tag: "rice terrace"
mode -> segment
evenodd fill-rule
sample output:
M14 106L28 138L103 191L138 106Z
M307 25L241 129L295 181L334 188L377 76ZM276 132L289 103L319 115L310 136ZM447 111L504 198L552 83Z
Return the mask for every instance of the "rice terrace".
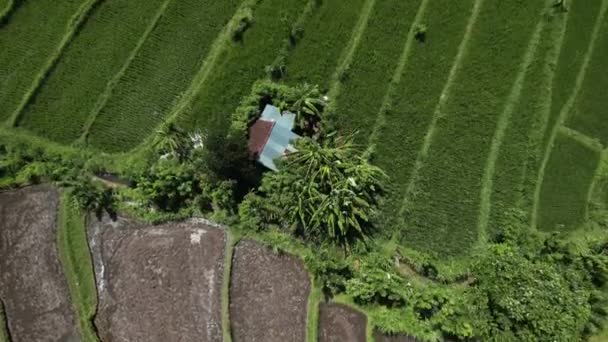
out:
M608 341L608 0L0 0L0 342L225 341L267 342L450 341Z

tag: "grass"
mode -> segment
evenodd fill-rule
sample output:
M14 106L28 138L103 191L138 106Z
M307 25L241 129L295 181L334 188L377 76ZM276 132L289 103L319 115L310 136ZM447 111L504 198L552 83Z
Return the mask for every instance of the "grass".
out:
M158 11L167 0L139 1L109 0L100 4L94 11L71 43L66 48L61 58L38 89L35 96L25 110L20 125L40 135L61 143L69 144L78 138L83 132L86 122L114 75L118 74L138 45L138 41L145 38L145 33L158 17ZM56 124L62 122L61 126Z
M579 72L582 66L591 41L592 32L601 8L602 0L588 0L586 1L572 1L568 16L567 29L565 38L558 63L555 68L556 72L552 92L552 106L543 141L543 146L547 147L551 137L553 128L557 123L562 109L575 89L574 89Z
M608 145L608 120L606 120L606 108L608 108L608 99L606 95L606 89L608 89L608 76L605 71L605 63L608 59L608 20L604 20L592 58L583 84L576 102L568 125L573 128L585 134L598 139L605 145Z
M139 52L116 85L106 104L100 111L90 129L88 141L94 148L109 152L122 152L134 148L156 129L185 91L200 68L215 38L233 15L240 1L236 0L214 1L184 0L171 2Z
M508 223L511 218L509 212L514 209L525 209L524 205L527 185L526 180L528 168L538 164L540 157L536 152L536 148L544 132L544 114L550 110L550 91L552 72L547 67L553 61L560 47L559 42L565 19L564 14L549 19L542 33L540 45L535 56L527 70L527 74L521 90L521 96L515 107L508 125L505 131L500 150L495 163L495 169L490 200L491 204L488 227L490 235Z
M420 5L420 1L383 0L376 2L371 14L366 31L361 38L358 49L355 53L351 64L341 75L341 90L335 100L335 111L340 128L345 132L351 132L358 131L356 142L365 145L376 121L376 116L381 107L384 96L392 80L402 52L408 37L408 33Z
M318 330L319 326L319 305L321 301L323 296L321 287L317 283L313 276L311 279L311 288L308 299L307 304L307 328L306 332L307 342L317 342L319 334Z
M395 221L400 219L399 212L406 188L423 141L431 123L434 109L438 102L463 37L473 4L473 0L457 1L441 0L431 2L421 21L428 27L427 40L423 43L415 42L402 76L401 82L395 86L393 99L385 113L385 123L379 128L372 161L384 169L391 179L392 193L383 212Z
M510 91L524 54L544 6L542 2L486 0L482 5L477 24L473 29L470 48L456 77L455 84L437 122L436 132L425 164L420 171L420 176L411 199L412 205L406 209L406 225L403 230L403 241L406 245L435 253L443 257L465 255L478 239L477 223L480 206L481 181L491 142L500 114L506 105L505 101ZM515 23L511 18L519 18Z
M353 29L357 23L365 0L344 1L340 0L327 0L322 2L303 28L303 38L296 46L287 62L287 73L286 82L293 84L307 83L319 85L321 89L325 91L329 89L330 77L339 64L341 57L351 38Z
M227 237L224 259L223 280L222 284L221 297L222 330L224 342L232 342L230 312L230 290L231 278L232 264L235 246L237 245L240 240L239 236L226 231Z
M254 25L245 32L242 41L237 42L230 40L223 51L219 61L194 97L190 110L184 112L178 119L183 127L195 127L208 132L217 130L220 132L228 127L232 112L236 109L243 96L249 93L252 85L257 80L266 76L265 67L271 64L278 55L292 28L292 23L296 22L308 2L307 0L268 0L260 3L253 12Z
M546 169L540 193L538 229L545 231L553 231L574 230L581 226L587 219L587 201L592 182L600 161L600 152L592 150L567 136L560 134L557 138L548 163Z
M90 342L98 341L93 322L97 307L97 292L93 267L86 234L86 215L79 210L74 199L68 193L62 194L58 221L58 248L60 257L70 290L73 306L78 317L79 328L83 341Z
M11 10L14 4L14 1L12 0L0 0L0 23Z
M23 106L47 71L59 55L63 47L67 43L78 24L92 4L92 0L67 0L59 2L50 0L39 0L35 1L23 1L12 14L9 21L0 29L0 45L2 49L0 56L0 122L11 122L21 110Z

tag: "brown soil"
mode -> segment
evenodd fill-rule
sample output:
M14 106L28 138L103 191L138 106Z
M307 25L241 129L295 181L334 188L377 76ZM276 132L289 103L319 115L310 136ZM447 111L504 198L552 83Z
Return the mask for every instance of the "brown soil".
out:
M223 230L209 226L199 220L155 226L145 226L121 217L115 223L106 217L100 222L93 217L88 228L89 238L94 261L99 297L99 308L95 322L102 340L115 342L128 341L164 342L169 341L222 341L221 314L221 289L226 236Z
M301 261L292 256L275 254L270 250L255 242L246 239L236 246L233 262L230 296L230 314L232 329L232 337L235 342L297 342L306 340L307 301L310 290L310 279Z
M374 338L375 342L419 342L421 341L413 337L401 335L393 336L388 336L376 331L374 334Z
M367 319L365 315L345 305L333 303L323 303L320 305L319 326L319 342L341 342L345 341L352 342L366 342L366 329Z
M59 197L57 191L48 186L38 186L20 190L0 193L0 298L4 302L10 335L13 341L59 341L63 342L79 340L67 282L63 274L56 245L57 237L57 213Z

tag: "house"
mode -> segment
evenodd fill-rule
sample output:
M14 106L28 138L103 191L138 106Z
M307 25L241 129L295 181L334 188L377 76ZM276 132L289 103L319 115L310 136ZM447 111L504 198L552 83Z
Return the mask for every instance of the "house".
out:
M277 107L267 104L261 116L249 130L249 139L248 144L249 150L256 158L259 163L272 170L279 171L274 162L278 158L279 158L290 152L296 151L291 142L301 137L292 132L295 123L296 115L292 113L288 112L281 113Z

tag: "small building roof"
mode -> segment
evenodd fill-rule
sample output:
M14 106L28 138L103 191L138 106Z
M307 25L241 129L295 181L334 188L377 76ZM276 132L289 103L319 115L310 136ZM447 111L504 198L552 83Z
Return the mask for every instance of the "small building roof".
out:
M290 151L295 151L290 142L299 138L298 135L292 132L295 122L295 114L288 112L281 114L279 108L267 104L259 120L250 128L249 137L249 151L258 158L258 161L271 170L277 171L278 169L273 161L283 156Z

